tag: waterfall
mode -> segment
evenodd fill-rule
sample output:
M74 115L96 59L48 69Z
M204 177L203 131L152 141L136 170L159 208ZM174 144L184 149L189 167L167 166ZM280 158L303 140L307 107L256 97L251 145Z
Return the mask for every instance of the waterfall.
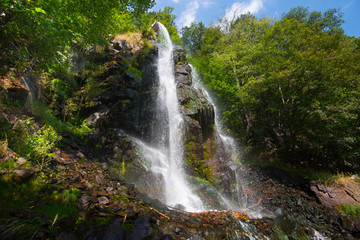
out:
M167 30L161 23L157 23L159 46L157 66L159 80L158 95L156 104L155 123L153 130L151 134L153 141L150 145L138 139L134 139L140 149L148 170L152 175L152 182L146 184L152 187L148 195L157 199L170 206L194 212L203 211L211 209L216 210L244 210L247 206L247 195L243 188L243 184L241 180L241 176L238 172L239 165L235 163L240 159L240 155L234 139L226 135L220 122L218 113L214 102L205 88L201 85L199 76L191 65L193 80L193 87L198 91L202 91L205 97L214 108L215 112L215 137L218 147L217 152L218 158L221 158L229 162L229 168L233 173L236 184L236 188L235 199L229 200L213 187L208 186L207 190L212 193L210 199L204 199L203 194L196 194L184 170L184 139L183 135L184 129L184 120L180 110L177 94L177 88L175 80L175 75L173 55L173 45ZM208 200L219 203L218 207L209 205ZM196 191L202 191L198 187ZM199 196L202 196L203 202Z
M236 143L233 138L225 134L223 127L220 121L218 110L215 103L206 88L201 84L201 80L195 68L190 64L192 72L193 82L193 86L197 89L203 92L207 100L211 103L214 108L215 116L215 132L217 141L222 143L223 149L223 153L219 152L222 154L230 155L231 161L230 169L234 172L236 184L236 198L237 206L234 208L243 208L241 209L247 208L247 195L244 189L244 181L242 181L241 177L238 170L239 166L236 162L241 158L240 152Z
M152 169L157 173L161 172L163 176L164 188L164 195L165 203L174 207L181 207L188 211L204 211L202 202L198 196L194 194L186 178L183 166L183 118L179 111L174 72L173 53L173 46L168 31L161 23L157 23L159 28L159 55L157 64L159 79L159 89L157 105L157 121L161 123L153 133L155 139L163 139L158 145L156 151L162 153L155 157L151 154ZM142 151L145 156L145 152L149 153L149 148L142 146ZM166 163L163 161L165 157Z

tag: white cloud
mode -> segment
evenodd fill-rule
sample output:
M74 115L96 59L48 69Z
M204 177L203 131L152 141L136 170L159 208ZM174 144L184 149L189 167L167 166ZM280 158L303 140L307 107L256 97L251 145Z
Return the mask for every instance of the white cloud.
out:
M342 8L340 8L344 11L352 6L355 2L354 0L348 3L344 6Z
M202 7L206 7L205 8L210 6L216 3L214 1L210 1L204 0L206 1L201 1L200 3Z
M200 2L197 0L193 0L195 1L190 2L186 5L186 9L181 13L178 23L178 25L180 28L191 25L191 23L195 21L196 14L198 10L200 7Z
M198 10L201 8L205 8L215 4L215 2L210 0L193 0L186 5L186 9L182 12L178 21L177 20L177 25L181 28L186 26L190 26L193 21L194 23ZM178 0L177 0L175 1L180 1ZM172 0L174 1L176 0Z
M224 17L227 21L231 21L235 19L241 15L241 14L245 14L249 12L253 14L257 13L258 12L263 8L264 4L263 5L263 0L251 0L248 2L235 2L230 9L227 9Z
M249 0L251 1L243 2L235 2L230 8L226 10L224 17L220 20L219 25L222 30L223 31L227 32L228 31L230 27L232 22L237 19L240 15L245 14L249 12L253 14L257 14L260 10L264 8L264 1L266 0Z
M175 3L179 3L180 0L171 0Z

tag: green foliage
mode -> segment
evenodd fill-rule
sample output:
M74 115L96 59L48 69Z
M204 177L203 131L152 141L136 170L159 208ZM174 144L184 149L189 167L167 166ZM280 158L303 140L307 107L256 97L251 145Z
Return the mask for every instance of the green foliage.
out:
M210 182L212 181L212 170L209 166L205 165L205 159L201 157L200 157L195 153L200 150L198 149L197 148L194 139L190 140L189 142L189 138L185 146L185 160L187 169L191 171L194 176L202 178ZM206 153L205 156L203 157L206 157Z
M93 129L91 129L86 125L85 121L83 121L77 126L67 122L62 121L54 116L52 109L50 109L47 105L42 103L38 101L34 101L33 104L33 109L34 113L40 117L42 121L43 122L48 126L53 128L57 133L66 132L71 133L78 137L83 138L85 134L91 131Z
M312 167L318 166L329 169L341 168L345 170L360 168L359 162L360 152L359 124L357 114L359 112L360 54L357 50L358 43L356 39L344 35L340 27L342 13L335 9L331 9L324 13L316 12L310 13L305 7L292 10L279 21L264 18L259 20L249 14L243 15L235 20L227 34L210 27L205 30L198 56L190 60L201 74L205 83L212 88L223 104L222 107L225 123L234 134L242 138L256 150L263 152L274 152L273 156L296 165L306 164Z
M339 208L340 211L348 215L355 217L360 218L360 206L357 206L349 204L342 204Z
M181 29L182 39L184 46L188 48L191 54L195 56L200 49L201 49L203 38L204 38L205 26L202 22L196 23L193 22L189 27L186 26Z
M318 31L322 31L326 32L333 35L336 31L340 30L341 24L344 23L343 17L343 13L338 9L330 9L323 13L317 11L309 12L309 8L297 7L292 9L282 17L285 19L294 19L308 26L314 30Z
M55 145L61 138L56 132L53 127L45 125L41 127L36 127L32 118L28 118L23 121L19 121L18 123L13 126L6 124L3 129L4 131L0 133L3 137L7 136L8 140L8 145L10 149L11 149L21 156L31 160L38 164L42 167L46 164L46 160L52 155L52 149Z
M181 39L179 35L176 27L175 20L176 16L172 13L174 8L172 7L168 7L168 6L163 9L164 10L160 10L157 12L153 11L146 14L142 20L144 23L151 24L157 21L163 24L167 29L172 40L174 44L181 45L182 43Z
M106 39L121 31L131 29L132 24L131 19L142 14L154 5L154 0L140 0L118 1L105 0L100 2L93 0L80 1L72 0L67 1L43 0L25 1L9 0L5 0L0 3L2 14L0 19L2 42L1 48L7 58L1 58L1 65L7 65L8 67L27 68L33 68L35 64L39 68L48 68L54 64L64 61L69 51L71 42L75 41L85 47L95 43L104 43ZM26 66L27 62L31 65Z

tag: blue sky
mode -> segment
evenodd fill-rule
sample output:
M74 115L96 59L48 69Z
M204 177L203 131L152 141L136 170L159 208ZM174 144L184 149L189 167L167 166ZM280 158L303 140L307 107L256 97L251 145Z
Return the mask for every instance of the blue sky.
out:
M345 22L342 26L348 36L360 37L360 0L156 0L156 4L153 10L157 10L162 9L166 6L174 7L173 14L177 15L176 23L179 29L184 26L189 26L193 21L197 22L201 21L207 25L225 16L232 17L235 15L250 12L259 18L265 16L279 19L284 12L288 12L291 8L299 6L309 7L310 12L314 10L324 12L331 8L339 8L344 14L343 18Z

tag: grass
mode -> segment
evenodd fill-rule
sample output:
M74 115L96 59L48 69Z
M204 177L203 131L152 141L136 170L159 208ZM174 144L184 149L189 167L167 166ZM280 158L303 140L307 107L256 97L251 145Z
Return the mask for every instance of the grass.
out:
M47 105L42 103L38 101L34 101L33 106L33 110L34 114L38 115L45 124L54 128L56 132L60 133L61 132L67 132L79 137L83 137L85 133L89 132L93 130L86 126L85 122L82 122L82 124L78 126L75 126L69 123L65 122L62 121L54 116L53 112Z
M322 182L326 185L329 185L337 183L343 184L341 183L346 179L351 178L345 174L341 172L336 173L332 173L328 171L321 170L307 169L304 168L291 166L286 164L279 161L271 161L273 162L268 161L264 162L256 161L245 161L244 164L248 164L249 165L254 164L259 165L262 167L272 167L280 169L285 171L294 179L298 178L302 178L308 180L314 180Z
M349 204L343 204L341 205L336 207L337 209L346 214L354 217L360 218L360 206L357 206Z

